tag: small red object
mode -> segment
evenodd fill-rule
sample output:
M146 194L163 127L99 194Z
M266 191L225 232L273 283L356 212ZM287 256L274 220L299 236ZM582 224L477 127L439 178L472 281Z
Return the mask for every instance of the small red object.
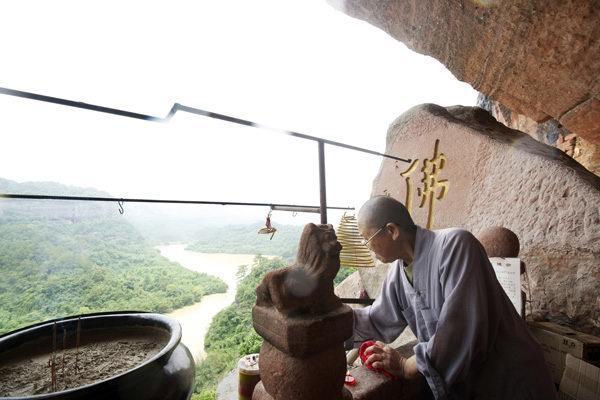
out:
M345 384L351 386L357 385L356 384L356 380L348 371L345 377Z
M392 374L388 371L384 369L378 368L374 368L371 364L367 364L367 359L372 353L366 354L366 349L376 344L374 341L369 340L362 343L359 349L359 356L363 364L369 369L383 374L394 381L399 378Z

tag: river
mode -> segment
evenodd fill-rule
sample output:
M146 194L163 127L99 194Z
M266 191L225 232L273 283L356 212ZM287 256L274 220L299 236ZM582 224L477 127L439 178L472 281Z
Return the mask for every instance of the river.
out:
M228 289L226 293L215 294L204 296L200 302L174 311L168 315L179 321L182 327L182 342L187 346L197 362L203 359L206 355L204 349L204 337L214 316L224 308L233 303L236 291L236 274L238 266L251 264L255 256L248 254L234 254L200 253L186 250L187 244L171 244L157 247L162 256L191 270L217 276L227 283Z

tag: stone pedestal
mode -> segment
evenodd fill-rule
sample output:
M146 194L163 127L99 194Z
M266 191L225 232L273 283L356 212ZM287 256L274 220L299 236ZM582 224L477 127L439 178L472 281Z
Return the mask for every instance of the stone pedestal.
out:
M346 362L343 342L352 335L353 323L352 311L348 306L343 305L326 314L288 317L281 314L274 308L257 306L253 307L253 320L255 331L265 339L260 352L261 384L257 385L252 400L272 399L277 400L327 400L352 399L351 395L344 387L344 379L346 371Z

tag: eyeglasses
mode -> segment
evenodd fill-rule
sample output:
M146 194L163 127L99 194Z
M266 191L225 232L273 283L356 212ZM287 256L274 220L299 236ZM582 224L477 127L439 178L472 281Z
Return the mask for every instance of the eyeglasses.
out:
M369 243L372 239L380 233L387 225L387 224L378 229L373 235L372 235L367 239L365 240L364 238L360 243L368 248L370 248Z

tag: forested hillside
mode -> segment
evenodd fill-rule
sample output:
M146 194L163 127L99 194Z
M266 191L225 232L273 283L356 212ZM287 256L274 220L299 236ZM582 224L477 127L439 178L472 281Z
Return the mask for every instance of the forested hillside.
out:
M118 213L116 205L89 202L11 200L0 200L0 314L0 334L27 324L57 317L82 313L113 310L138 310L165 312L199 301L202 295L226 291L226 285L218 278L190 271L164 258ZM0 192L97 196L109 195L93 189L74 188L54 183L19 183L0 179Z

